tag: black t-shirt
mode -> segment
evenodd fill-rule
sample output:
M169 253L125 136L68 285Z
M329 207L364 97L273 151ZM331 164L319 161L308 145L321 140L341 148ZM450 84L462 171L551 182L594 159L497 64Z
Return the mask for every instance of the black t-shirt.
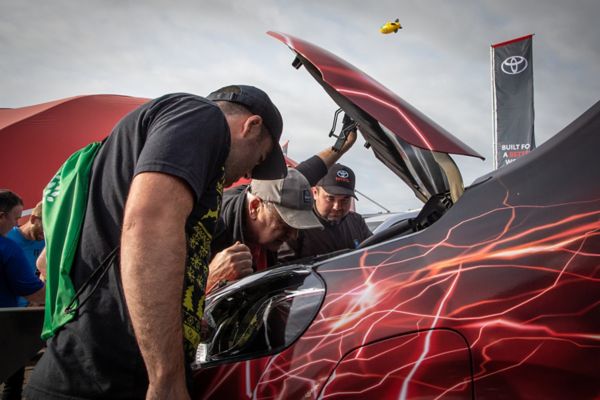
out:
M188 184L195 198L193 210L186 223L187 251L186 268L182 298L184 338L172 338L183 341L187 361L191 361L199 340L200 321L204 305L204 292L208 269L207 259L214 229L222 198L224 164L230 148L230 132L224 115L215 104L203 98L188 94L170 94L152 101L133 111L120 121L103 145L94 161L86 212L80 241L71 274L76 290L119 244L125 203L132 180L136 174L147 172L159 172L178 177ZM48 347L30 379L28 398L144 398L148 383L146 370L136 341L123 294L118 257L96 290L78 311L78 316L48 341ZM83 297L89 293L91 285L84 292Z

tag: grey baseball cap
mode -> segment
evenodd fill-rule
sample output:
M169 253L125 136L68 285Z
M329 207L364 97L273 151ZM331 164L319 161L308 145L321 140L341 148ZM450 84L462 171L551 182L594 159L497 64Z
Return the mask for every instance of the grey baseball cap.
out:
M264 124L273 140L273 149L267 156L264 161L255 167L252 171L252 177L265 180L270 179L279 179L284 177L286 172L286 166L284 157L279 142L282 132L283 123L281 115L278 109L272 102L267 94L260 89L253 86L243 85L231 85L219 89L209 94L206 98L212 101L226 101L240 104L253 114L261 116Z
M311 186L307 180L301 173L294 169L288 168L287 174L286 178L274 180L263 180L253 179L250 186L250 192L265 201L271 202L274 206L283 220L290 226L297 229L324 228L313 211L313 197L311 191Z

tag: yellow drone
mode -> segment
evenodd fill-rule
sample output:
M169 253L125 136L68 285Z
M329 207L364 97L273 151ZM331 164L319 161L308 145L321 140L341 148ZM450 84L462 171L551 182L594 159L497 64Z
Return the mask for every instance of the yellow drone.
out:
M399 19L397 19L393 22L387 22L383 25L381 26L380 31L381 33L386 34L392 33L397 33L399 29L402 29L402 27L400 23L399 24Z

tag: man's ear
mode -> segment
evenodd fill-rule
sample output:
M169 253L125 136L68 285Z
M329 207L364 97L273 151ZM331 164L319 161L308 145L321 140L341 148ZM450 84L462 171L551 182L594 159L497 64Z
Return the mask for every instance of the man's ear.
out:
M261 133L262 117L258 115L251 115L245 120L243 127L243 134L242 132L243 137L250 137L253 135L258 135Z
M256 220L258 216L259 210L260 207L262 203L260 199L256 197L255 197L250 200L248 205L249 209L249 217L254 220Z
M317 187L313 187L311 188L312 190L313 197L316 201L318 195L318 191Z

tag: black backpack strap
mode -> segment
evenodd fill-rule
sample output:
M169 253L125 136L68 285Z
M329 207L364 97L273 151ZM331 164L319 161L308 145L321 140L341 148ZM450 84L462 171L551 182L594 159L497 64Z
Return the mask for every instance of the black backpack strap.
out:
M121 246L116 246L101 263L81 286L74 295L72 300L66 308L64 313L74 313L91 297L98 287L102 279L106 274L110 268ZM94 285L89 293L79 301L79 304L75 304L86 288L93 283Z

